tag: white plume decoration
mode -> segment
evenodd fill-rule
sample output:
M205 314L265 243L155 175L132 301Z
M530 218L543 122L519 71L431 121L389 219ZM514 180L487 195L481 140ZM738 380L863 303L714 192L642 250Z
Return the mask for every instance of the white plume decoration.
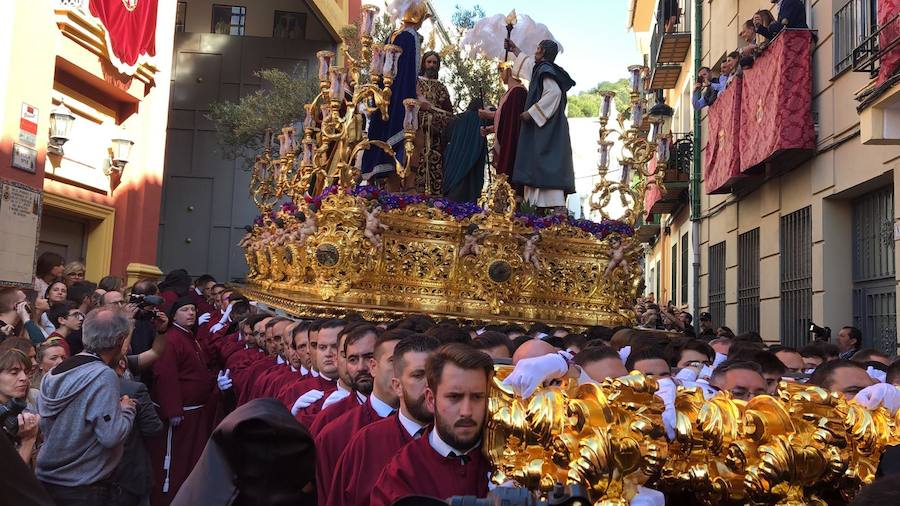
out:
M466 30L461 40L461 45L471 58L480 55L502 60L505 54L504 43L506 36L506 14L496 14L477 21L473 28ZM550 31L546 25L537 22L528 15L518 15L518 21L512 31L511 38L517 47L527 54L532 54L540 42L549 39L559 44L559 52L563 53L563 47Z

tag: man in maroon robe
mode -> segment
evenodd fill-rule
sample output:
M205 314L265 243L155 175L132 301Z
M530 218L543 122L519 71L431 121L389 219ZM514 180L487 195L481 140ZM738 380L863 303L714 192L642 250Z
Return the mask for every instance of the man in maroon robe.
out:
M343 451L356 431L367 425L391 415L399 405L399 400L391 385L393 374L392 358L394 348L399 339L390 333L380 334L375 326L358 326L346 335L344 353L353 390L368 396L367 401L342 415L323 427L316 435L317 461L316 465L318 504L325 504L335 467Z
M169 317L172 325L167 332L167 346L161 357L153 366L153 398L158 407L159 416L164 422L166 430L149 444L156 481L151 497L153 504L169 504L201 455L211 432L217 407L218 391L216 387L216 374L207 368L207 360L192 331L196 318L196 310L190 298L184 297L175 301L169 308Z
M426 363L427 388L425 393L427 406L434 412L435 425L428 435L405 445L391 460L382 472L373 489L371 499L371 506L388 506L401 497L413 495L431 496L443 499L458 495L486 496L488 489L488 476L490 466L481 449L481 439L486 417L488 384L493 373L493 363L490 356L465 344L453 343L441 347Z
M244 383L244 377L240 373L257 362L268 358L264 351L265 343L265 326L273 316L266 314L259 314L252 317L247 321L253 331L244 336L246 343L243 349L237 351L231 354L226 361L226 369L230 371L234 384L235 395L239 397L241 392L246 386Z
M323 506L369 506L371 493L379 474L371 471L384 469L396 453L407 443L423 436L434 417L425 404L425 365L428 358L440 345L436 338L420 334L403 337L394 347L392 388L399 399L400 407L396 414L362 428L353 436L336 464L330 489Z
M338 364L339 336L347 324L345 320L335 319L322 323L318 332L318 337L316 359L318 363L318 375L309 375L293 383L289 383L282 388L277 397L295 416L301 423L308 427L314 417L321 409L326 399L336 391L339 374ZM299 407L295 407L299 398L313 390L321 392L316 401L304 407L307 417L301 420L299 411Z
M256 397L260 396L261 379L269 372L275 370L280 366L288 367L284 354L283 339L282 335L285 329L293 323L291 319L283 317L275 317L266 324L266 352L268 359L257 363L247 369L243 374L243 381L247 387L242 390L242 394L238 399L238 404L241 405Z
M285 362L271 369L262 375L256 383L255 397L273 397L286 383L303 377L308 374L308 369L302 365L297 357L297 347L295 341L299 337L306 343L305 329L309 326L304 322L295 322L285 328L283 332L283 355Z
M495 133L493 149L493 164L498 174L506 174L511 181L514 166L520 128L520 117L524 109L527 95L527 91L513 67L512 62L501 62L499 68L501 81L507 86L507 90L501 98L496 111L479 111L479 116L485 119L493 120L493 125L484 128L484 133ZM522 189L517 189L520 193Z

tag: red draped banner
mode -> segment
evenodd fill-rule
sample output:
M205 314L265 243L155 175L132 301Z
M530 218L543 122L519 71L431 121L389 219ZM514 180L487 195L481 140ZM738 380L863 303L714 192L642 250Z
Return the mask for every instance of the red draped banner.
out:
M879 0L877 14L879 27L885 27L883 31L879 34L879 44L881 48L886 48L900 37L900 20L892 20L900 11L900 0ZM878 76L877 85L881 85L895 74L900 66L900 47L894 47L881 56Z
M662 193L658 185L653 182L656 178L651 177L645 193L644 196L644 213L645 217L651 214L650 210L654 204L662 198ZM657 160L654 156L648 164L647 171L648 174L652 175L656 173Z
M740 169L741 164L740 151L740 116L742 99L741 92L741 78L735 78L708 109L708 121L707 142L704 161L704 180L707 194L722 193L729 193L732 183L743 176Z
M89 5L90 13L100 21L105 29L107 50L111 61L118 71L128 75L133 75L137 67L156 54L155 40L158 0L90 0Z
M812 113L812 75L811 60L812 32L805 30L783 30L755 61L752 68L745 70L741 87L740 158L742 171L746 171L766 161L783 150L792 149L815 149L816 141Z

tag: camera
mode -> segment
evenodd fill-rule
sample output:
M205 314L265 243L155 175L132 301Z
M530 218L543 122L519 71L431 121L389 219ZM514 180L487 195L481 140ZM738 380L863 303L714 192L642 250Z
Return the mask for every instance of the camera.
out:
M15 439L18 434L19 427L18 424L18 415L24 411L27 405L24 400L14 398L0 405L0 426L3 430L11 439Z
M486 498L478 498L471 496L455 496L448 499L447 504L454 506L566 506L587 506L591 504L585 487L578 484L563 485L558 482L552 491L548 494L546 499L541 499L539 495L524 488L510 487L498 487L491 491Z
M134 320L151 320L158 317L162 312L157 308L163 303L163 298L157 295L129 294L128 303L137 306L137 310L134 316Z
M826 342L830 340L831 335L831 331L830 327L821 327L811 322L808 331L812 336L814 341L822 341Z

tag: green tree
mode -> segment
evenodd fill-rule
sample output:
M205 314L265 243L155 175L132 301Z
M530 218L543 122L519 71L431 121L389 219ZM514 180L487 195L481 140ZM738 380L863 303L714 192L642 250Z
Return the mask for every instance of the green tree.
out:
M598 115L601 98L600 93L604 91L614 91L616 94L614 98L617 112L625 111L630 105L628 80L624 78L614 82L604 81L587 91L576 94L568 97L568 117L593 117Z
M478 4L469 9L465 9L457 5L452 17L453 31L451 35L451 43L441 50L442 66L446 69L444 81L455 100L454 108L458 110L467 106L472 99L482 97L486 104L496 104L502 94L502 90L496 67L496 61L483 56L472 57L460 47L459 43L465 31L473 27L476 21L484 17L485 13Z

